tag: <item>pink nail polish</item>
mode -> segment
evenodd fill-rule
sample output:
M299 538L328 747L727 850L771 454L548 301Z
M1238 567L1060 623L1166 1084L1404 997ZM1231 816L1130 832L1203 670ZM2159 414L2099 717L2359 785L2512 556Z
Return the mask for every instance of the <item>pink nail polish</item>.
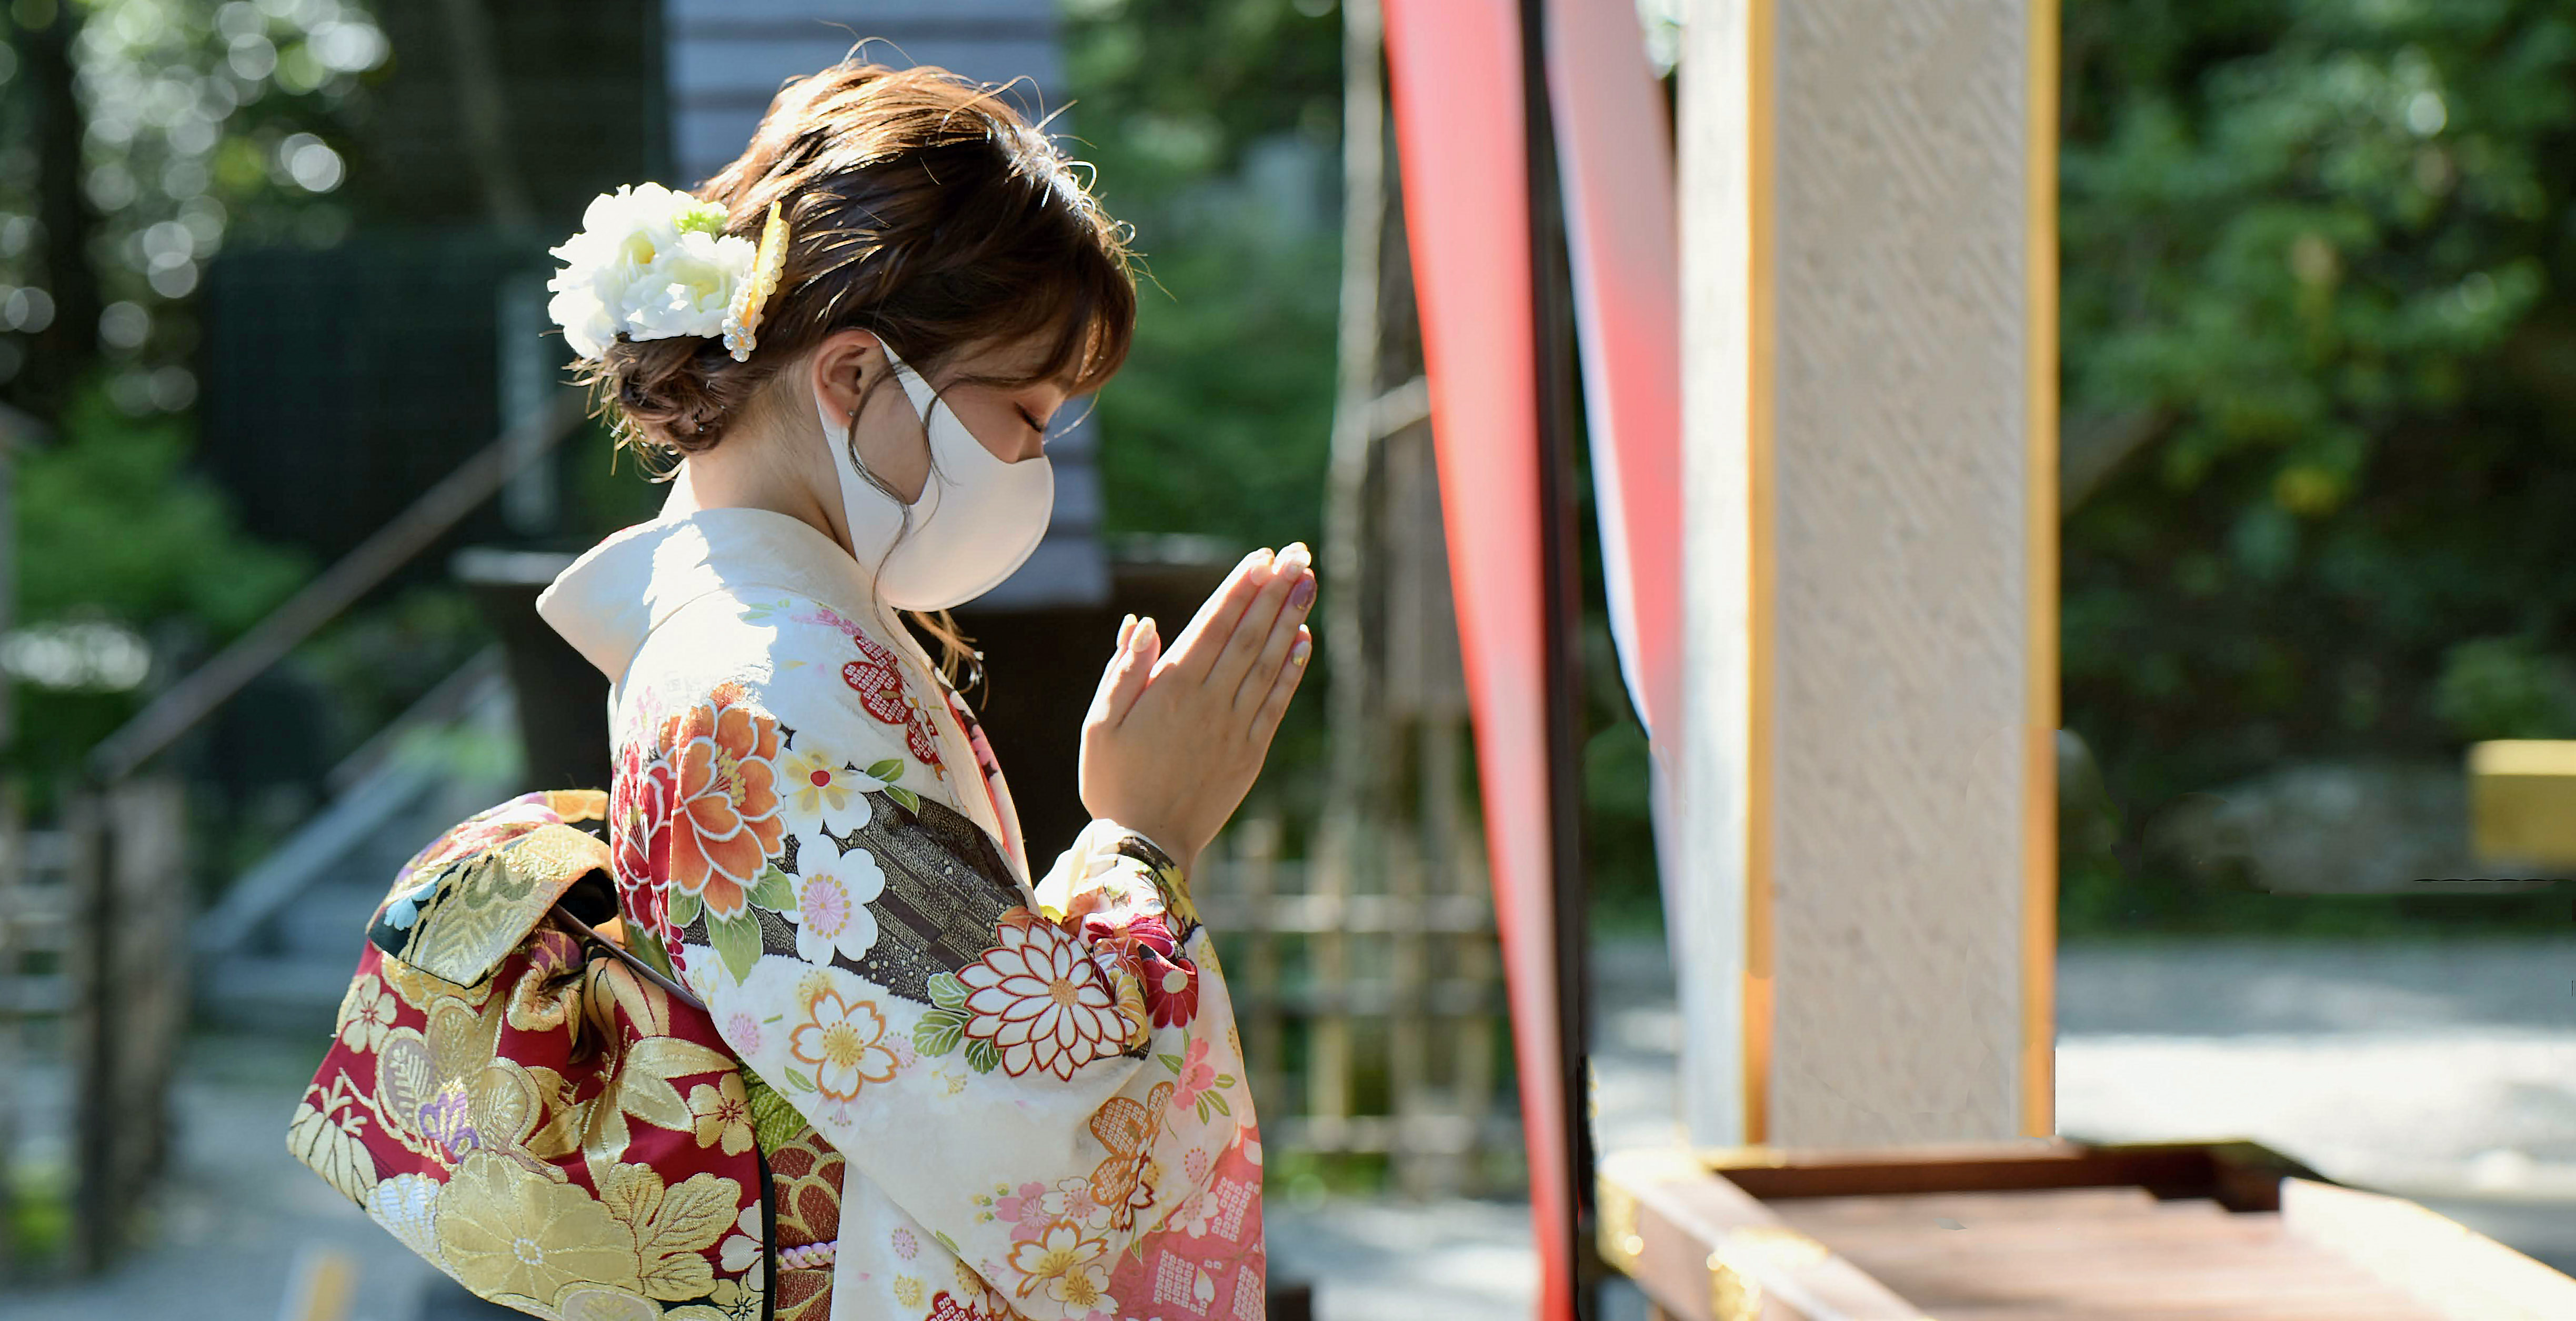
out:
M1316 581L1311 575L1302 578L1292 590L1288 603L1293 607L1304 609L1316 596Z

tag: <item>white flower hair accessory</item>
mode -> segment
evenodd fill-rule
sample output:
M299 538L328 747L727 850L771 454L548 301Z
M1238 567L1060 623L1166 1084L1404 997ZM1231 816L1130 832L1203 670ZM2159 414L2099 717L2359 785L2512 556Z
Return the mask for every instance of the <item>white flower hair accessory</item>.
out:
M722 337L734 359L749 357L763 310L784 266L785 226L780 209L773 204L760 244L724 233L728 218L724 207L648 182L599 195L586 208L582 230L549 253L565 264L549 281L549 313L577 354L594 359L619 338L637 341L683 336Z

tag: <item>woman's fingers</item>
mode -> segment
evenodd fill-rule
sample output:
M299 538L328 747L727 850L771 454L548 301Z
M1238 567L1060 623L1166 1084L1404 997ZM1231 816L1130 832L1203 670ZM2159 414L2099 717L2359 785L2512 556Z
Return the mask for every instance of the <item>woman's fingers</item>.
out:
M1146 687L1156 652L1155 625L1149 617L1122 629L1123 644L1106 677L1097 709L1099 719L1114 727L1123 722Z
M1273 561L1272 552L1266 548L1249 555L1237 565L1223 585L1209 597L1172 645L1168 670L1184 673L1194 682L1205 683L1219 655L1246 608L1270 580Z
M1143 683L1149 681L1155 666L1164 653L1158 622L1149 616L1140 621L1131 643L1135 656L1134 669L1139 677L1140 690ZM1118 709L1118 717L1123 720L1128 709L1132 708L1138 692L1127 692L1125 699L1126 705Z
M1265 752L1299 683L1310 666L1312 643L1311 631L1302 624L1295 630L1296 639L1290 651L1289 661L1271 681L1268 691L1254 717L1252 724L1252 736Z
M1108 719L1109 698L1122 668L1127 662L1130 638L1137 622L1136 615L1128 614L1123 617L1118 631L1116 644L1096 686L1094 698L1086 715L1086 723L1098 723Z
M1248 717L1266 697L1272 682L1289 662L1291 649L1298 642L1304 621L1315 597L1314 578L1311 572L1300 569L1289 579L1276 611L1265 628L1256 629L1255 620L1249 615L1238 636L1259 637L1259 651L1237 678L1232 697L1233 708ZM1219 682L1225 677L1225 663L1220 661Z
M1206 680L1231 702L1280 627L1294 620L1283 621L1282 614L1292 590L1305 579L1310 556L1301 542L1285 549L1275 562L1276 570L1245 609L1216 660Z

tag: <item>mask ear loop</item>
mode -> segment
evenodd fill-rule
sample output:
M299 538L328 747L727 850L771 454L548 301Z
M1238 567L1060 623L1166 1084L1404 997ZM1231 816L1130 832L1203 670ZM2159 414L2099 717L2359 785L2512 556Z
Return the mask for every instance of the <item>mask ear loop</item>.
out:
M845 422L842 451L846 460L868 485L897 506L901 520L897 533L871 572L871 596L876 596L875 584L913 529L912 505L867 464L856 443L856 430L860 415L874 389L864 384L864 373L854 376L855 403ZM936 455L933 451L930 455L931 472L926 481L938 478ZM928 439L927 420L923 419L922 434L925 451L932 450ZM879 385L891 378L892 360L889 354L889 377L880 378ZM871 602L881 608L882 600Z
M899 363L890 351L880 350L886 353L890 379L897 372L909 372L922 382L931 397L931 404L918 410L918 418L923 445L929 469L925 482L925 494L930 488L928 482L945 480L945 475L939 464L938 451L929 434L931 408L947 408L943 391L929 385L928 381L908 364ZM897 389L902 390L902 383L898 377L895 381ZM904 391L908 405L911 400L909 392ZM911 505L906 505L907 517Z

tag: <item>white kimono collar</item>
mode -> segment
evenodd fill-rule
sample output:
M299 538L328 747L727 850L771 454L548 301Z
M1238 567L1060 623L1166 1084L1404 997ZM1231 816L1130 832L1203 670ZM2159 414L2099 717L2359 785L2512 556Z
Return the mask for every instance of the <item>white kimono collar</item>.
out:
M688 603L714 592L766 588L800 594L858 620L873 615L868 572L845 550L820 531L791 516L754 508L717 508L634 525L608 537L559 574L536 600L537 613L613 682L620 680L650 632Z

